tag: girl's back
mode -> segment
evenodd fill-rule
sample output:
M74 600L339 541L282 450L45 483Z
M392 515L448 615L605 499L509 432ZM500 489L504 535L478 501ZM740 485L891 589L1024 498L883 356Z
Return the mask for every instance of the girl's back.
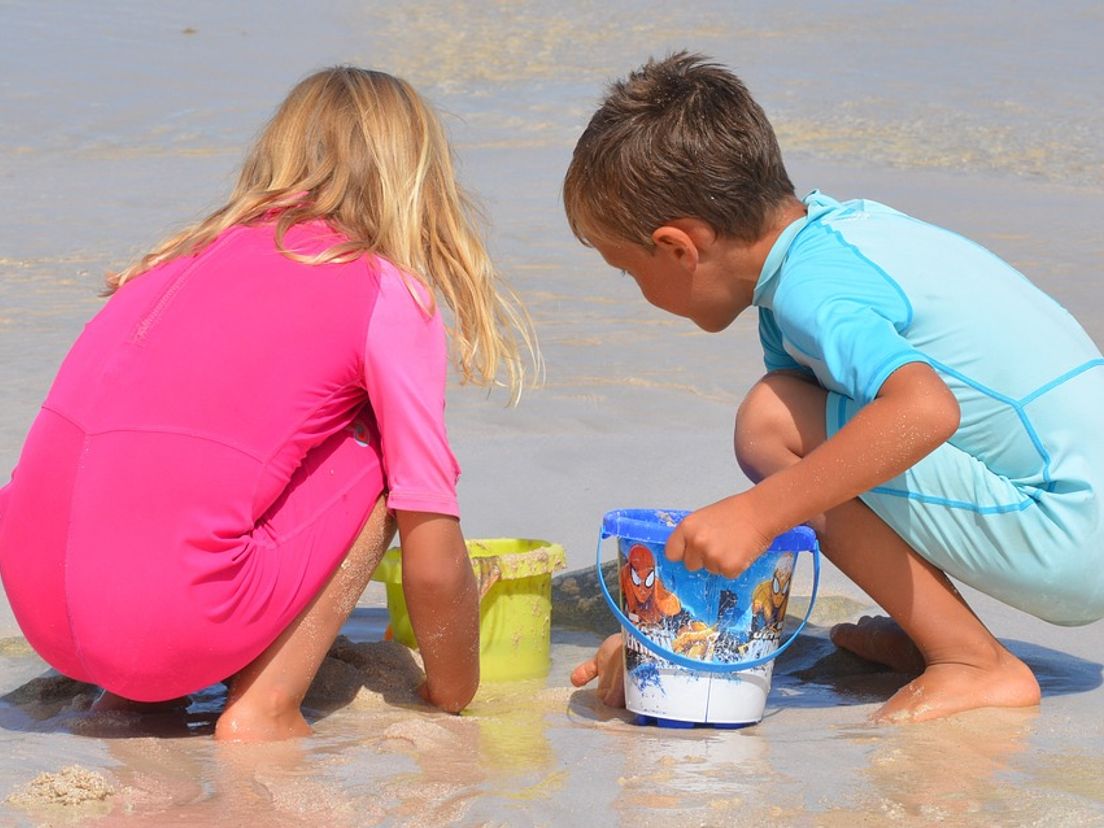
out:
M87 444L81 452L110 451L113 468L141 446L171 444L170 455L209 458L198 468L203 480L180 480L191 498L223 514L216 522L223 539L246 532L271 504L308 450L351 423L353 414L365 402L364 351L381 281L392 282L388 297L413 305L397 271L388 264L365 257L351 263L310 266L286 258L275 247L271 226L231 228L199 255L168 262L123 287L88 326L65 361L43 407L86 434ZM315 252L336 240L323 225L315 224L290 231L285 244L303 252ZM105 480L104 497L139 504L145 492L122 479ZM158 470L160 480L186 476L181 465L171 464Z
M402 283L393 266L365 257L351 263L309 266L284 257L275 246L271 225L231 228L197 256L172 260L124 286L89 324L63 364L43 407L71 422L94 442L102 437L126 446L140 434L171 436L181 450L211 455L245 471L245 478L228 479L227 465L210 466L203 486L192 495L217 506L231 499L251 508L241 529L249 528L278 493L307 450L350 423L353 411L366 400L363 353L381 279ZM336 238L321 223L293 228L284 243L308 254L333 244ZM116 497L127 489L125 480L111 486ZM165 478L176 475L176 468L162 469ZM405 289L388 293L401 300ZM128 493L128 498L141 498L141 491Z

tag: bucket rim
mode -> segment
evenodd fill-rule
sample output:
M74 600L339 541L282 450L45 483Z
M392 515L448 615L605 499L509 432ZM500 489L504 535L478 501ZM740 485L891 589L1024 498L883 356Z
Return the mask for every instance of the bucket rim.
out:
M552 573L566 567L567 561L565 548L560 544L536 538L473 538L464 540L473 569L478 569L480 560L487 561L495 567L499 580L510 580L533 577L551 577ZM402 584L401 545L395 545L385 552L371 577L372 581L387 584ZM503 547L514 547L507 550Z
M602 536L654 543L664 543L678 524L689 514L691 510L642 508L628 508L609 511L604 515L602 525ZM766 551L773 552L791 552L809 551L816 547L816 535L811 527L802 524L793 527L774 538Z
M689 514L690 510L678 509L626 508L609 511L603 516L602 532L605 537L617 537L648 542L665 542L677 525Z

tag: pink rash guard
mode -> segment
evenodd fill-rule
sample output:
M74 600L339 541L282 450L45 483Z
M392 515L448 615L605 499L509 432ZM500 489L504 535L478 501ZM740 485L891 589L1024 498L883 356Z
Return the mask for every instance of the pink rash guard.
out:
M443 425L448 346L441 318L419 307L399 270L383 259L367 256L350 263L312 266L291 260L276 249L272 224L231 228L199 254L164 263L123 286L86 327L65 360L28 437L11 483L0 492L0 575L16 618L30 643L59 672L141 702L173 698L229 677L256 658L308 604L342 560L382 492L391 509L458 515L455 487L459 472ZM285 247L309 255L341 240L321 222L289 230Z

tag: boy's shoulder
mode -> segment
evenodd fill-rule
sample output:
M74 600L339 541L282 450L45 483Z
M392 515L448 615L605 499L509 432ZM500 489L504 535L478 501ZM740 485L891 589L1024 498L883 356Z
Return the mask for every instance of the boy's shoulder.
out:
M760 305L789 316L793 314L818 316L826 306L836 307L849 302L874 303L894 308L894 314L906 311L907 303L896 284L883 267L880 254L900 244L909 231L908 226L917 221L903 213L879 202L863 199L840 202L815 191L805 198L808 212L802 225L794 228L789 240L779 238L786 250L776 252L773 270L769 259L757 288Z
M944 247L953 240L962 240L957 235L875 200L859 198L841 202L814 191L805 200L808 211L804 225L794 235L786 251L782 265L789 272L812 266L822 268L833 263L842 267L865 269L883 259L888 252L915 251L918 256L937 247Z
M910 223L918 220L884 203L866 198L856 198L841 202L814 190L804 200L807 210L806 223L795 239L806 243L819 236L836 234L845 240L850 233L860 233L865 230L882 234L899 232Z

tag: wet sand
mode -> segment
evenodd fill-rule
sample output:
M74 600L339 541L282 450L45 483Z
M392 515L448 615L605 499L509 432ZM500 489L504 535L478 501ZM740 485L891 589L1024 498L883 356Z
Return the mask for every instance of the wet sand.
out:
M460 497L468 537L541 537L564 545L577 591L556 593L551 674L544 680L485 686L465 716L443 716L416 702L417 660L380 641L387 620L380 586L368 590L311 694L312 739L266 748L214 744L209 735L225 690L217 685L195 696L185 715L138 718L87 712L94 690L52 675L23 641L6 605L0 606L0 824L421 825L729 824L740 819L763 825L1088 825L1104 820L1104 724L1101 719L1104 624L1072 629L1050 626L965 590L980 617L1038 674L1044 697L1038 710L982 711L913 727L874 726L867 718L903 680L834 650L825 635L830 624L871 611L870 600L828 566L810 627L779 661L764 722L739 731L641 729L566 680L574 663L591 652L609 623L588 586L602 513L624 507L693 508L748 485L730 457L734 408L761 371L753 315L711 336L645 306L635 288L570 238L557 194L572 144L607 81L650 55L685 46L712 53L741 72L775 121L797 189L874 198L962 232L1007 257L1074 312L1097 341L1104 342L1104 148L1101 144L1104 13L1092 2L1010 7L984 2L966 8L869 2L825 4L812 21L804 4L697 3L693 11L625 4L502 3L334 4L310 12L293 4L8 3L4 9L0 192L11 206L0 239L0 470L13 467L27 427L66 347L97 307L100 278L165 232L216 204L248 138L293 81L318 66L344 61L374 64L410 78L446 111L464 178L485 204L494 256L534 313L548 365L548 382L509 411L502 395L453 386L449 393L450 435L464 470ZM809 595L808 572L797 572L794 595Z
M1101 669L1084 647L1003 638L1038 673L1045 697L1041 709L979 711L943 721L903 727L869 725L867 716L906 679L836 650L825 637L828 626L870 608L853 598L829 595L818 600L809 628L779 661L765 718L759 725L736 731L662 729L635 725L627 713L602 706L590 690L574 691L567 683L568 670L601 639L593 632L557 626L553 631L553 668L547 679L484 685L471 708L458 718L419 705L414 692L421 675L415 656L399 644L378 641L388 620L370 593L327 660L307 702L315 736L275 746L216 745L209 737L224 692L219 686L197 695L185 714L140 716L88 713L94 689L62 678L33 678L0 701L0 725L18 747L7 763L12 786L2 812L16 824L68 824L110 815L110 825L249 824L304 825L323 819L330 825L549 824L627 823L667 816L707 826L747 818L769 825L986 824L1092 824L1102 804L1099 708ZM9 657L11 666L38 673L43 665L26 651ZM796 596L790 613L805 610Z

